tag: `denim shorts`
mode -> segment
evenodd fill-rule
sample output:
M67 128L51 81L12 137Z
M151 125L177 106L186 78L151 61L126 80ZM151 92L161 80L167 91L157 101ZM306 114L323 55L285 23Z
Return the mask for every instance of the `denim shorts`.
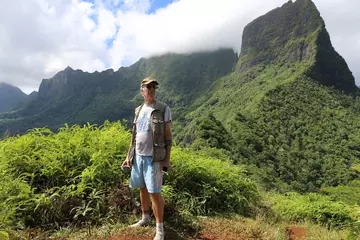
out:
M144 156L136 155L133 164L131 173L130 184L130 188L146 188L149 193L160 193L162 187L163 173L161 169L161 166L159 162L152 163L152 156Z

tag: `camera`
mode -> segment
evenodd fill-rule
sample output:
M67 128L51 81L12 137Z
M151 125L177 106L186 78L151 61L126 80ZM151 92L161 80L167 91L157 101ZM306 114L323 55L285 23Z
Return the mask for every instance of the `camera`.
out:
M123 166L122 167L123 172L127 173L131 171L131 168L129 166L125 165Z

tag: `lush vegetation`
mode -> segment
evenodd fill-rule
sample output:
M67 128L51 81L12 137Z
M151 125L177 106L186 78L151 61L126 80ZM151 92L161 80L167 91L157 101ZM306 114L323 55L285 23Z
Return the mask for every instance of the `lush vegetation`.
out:
M34 129L24 135L8 138L0 142L0 172L2 183L0 190L0 224L1 234L14 236L13 229L37 228L57 230L61 227L92 226L116 222L127 223L131 217L133 210L138 208L138 195L128 188L129 175L121 172L121 164L124 159L130 136L129 131L119 122L113 123L105 122L103 126L86 125L61 128L57 134L47 129ZM258 186L255 182L247 178L244 167L232 164L226 153L212 148L204 148L199 151L174 147L172 155L172 169L166 180L163 191L165 198L167 219L174 222L185 221L191 216L222 214L237 214L248 217L263 215L271 222L287 221L296 222L308 221L330 227L342 228L352 226L357 219L358 203L341 203L337 198L316 194L302 195L294 193L284 195L270 194L263 198Z
M56 134L47 129L35 129L22 136L8 138L2 141L0 147L0 172L2 183L0 190L0 227L5 229L30 227L55 228L62 226L82 226L86 224L97 224L109 221L126 221L136 206L136 199L127 186L129 175L125 175L121 170L121 164L124 159L129 144L130 134L119 122L113 123L106 122L102 127L96 127L92 125L64 127ZM164 193L166 200L167 209L177 216L184 214L211 214L231 211L246 216L252 216L260 201L260 197L256 184L245 177L241 167L233 166L229 160L223 155L218 155L224 160L220 160L210 157L211 153L197 153L175 147L172 156L173 165L171 173L167 178Z
M304 78L301 78L294 82L270 91L260 104L258 114L253 118L246 119L239 115L240 129L246 127L255 135L247 137L252 139L254 147L239 151L247 163L253 163L260 169L266 172L270 182L283 182L293 189L300 192L315 191L322 186L336 186L340 184L346 184L353 179L359 177L358 173L350 167L358 163L358 148L360 133L357 129L360 124L357 117L358 113L357 105L358 101L335 90L331 90ZM258 156L258 161L247 158L255 155L249 154L249 150ZM280 188L289 188L285 185Z
M132 121L134 107L143 100L139 92L139 83L143 77L152 75L161 82L157 97L170 105L173 115L174 136L178 145L173 148L171 173L166 177L165 194L167 219L186 222L189 216L236 213L245 216L263 215L275 222L310 222L337 229L353 227L349 239L356 239L359 235L358 213L360 193L360 93L345 62L332 47L322 19L314 4L308 0L299 0L293 3L289 2L252 22L244 30L242 51L239 58L232 50L224 49L209 53L200 53L185 55L171 54L140 60L130 67L90 74L68 68L41 84L39 93L24 108L0 114L0 137L7 137L0 142L0 229L10 230L15 228L36 227L51 229L66 226L90 226L111 222L126 223L139 201L128 187L128 175L124 174L120 167L128 147L130 135L126 124ZM44 126L49 128L36 128L21 136L9 137L16 132L24 133L27 129ZM102 124L105 119L109 120L100 127L88 124L78 126L87 122ZM261 197L262 190L279 192ZM108 121L126 119L122 124ZM69 124L53 132L65 123ZM8 234L0 230L0 236Z
M286 220L295 222L304 220L326 225L329 227L342 227L347 226L354 221L356 217L354 213L356 210L341 202L334 202L328 197L313 193L302 195L293 192L289 192L283 195L276 194L270 195L269 200L273 205L273 207L278 217Z
M360 182L359 180L355 180L353 181L352 181L346 185L339 185L335 187L325 187L321 189L321 193L325 195L327 195L332 199L337 201L341 201L350 205L360 205Z
M71 128L63 127L57 135L46 129L35 129L24 136L9 138L1 142L1 177L3 181L1 192L1 224L7 226L38 226L49 227L80 223L88 221L98 220L105 215L111 216L109 210L113 208L113 213L126 209L125 206L116 207L115 202L111 202L116 186L121 190L121 184L124 178L121 169L121 160L128 146L128 134L121 125L111 125L106 123L102 130L89 125L83 128L76 126Z

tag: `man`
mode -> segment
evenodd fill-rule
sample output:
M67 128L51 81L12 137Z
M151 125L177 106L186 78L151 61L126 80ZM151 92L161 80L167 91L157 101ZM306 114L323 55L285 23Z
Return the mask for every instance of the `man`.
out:
M128 166L132 168L131 172L130 185L131 188L140 188L140 197L142 212L142 219L130 227L146 226L149 222L150 195L152 202L152 207L156 220L156 234L154 240L164 240L163 218L164 212L164 200L161 194L163 171L164 167L170 169L170 155L172 143L171 122L172 118L170 108L165 104L159 101L155 98L157 88L159 84L154 78L145 78L141 83L140 90L144 100L143 104L136 108L135 113L135 118L133 126L133 134L129 152L122 166ZM131 152L135 147L135 152L132 162L131 160L132 156Z

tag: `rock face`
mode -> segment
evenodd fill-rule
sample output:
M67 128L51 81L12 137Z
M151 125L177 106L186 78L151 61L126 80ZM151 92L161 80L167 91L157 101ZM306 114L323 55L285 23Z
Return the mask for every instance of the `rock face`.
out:
M310 66L306 74L315 80L325 85L335 86L336 88L351 92L357 89L354 78L345 61L333 48L323 20L314 3L310 0L298 0L294 2L290 1L286 3L281 7L273 10L249 23L245 28L243 33L242 46L240 57L237 67L237 71L242 73L257 65L264 64L273 64L281 66L298 62L302 62L308 66Z
M51 78L43 80L37 92L31 94L31 101L24 107L15 112L0 114L0 132L8 130L12 133L25 131L30 128L47 126L52 129L62 127L64 123L73 124L82 124L88 122L102 124L106 119L112 121L126 119L130 123L133 117L134 108L143 101L139 88L141 80L146 76L154 76L160 83L160 87L157 93L159 98L173 107L186 107L193 103L197 98L202 96L204 91L208 91L211 85L219 78L232 72L237 61L237 54L231 49L220 49L213 52L186 54L167 54L146 59L143 58L129 67L122 67L116 71L111 69L100 72L88 73L68 67Z
M0 112L8 111L20 104L25 102L28 98L29 97L18 88L8 84L4 83L0 83Z
M40 99L47 100L51 99L54 100L58 100L71 94L71 91L76 91L76 89L71 85L74 85L77 78L81 78L85 73L84 72L80 70L74 71L71 67L67 67L62 71L58 72L53 78L49 79L43 79L43 80L40 85L39 89L38 96Z
M307 73L311 78L325 85L335 86L336 88L341 89L347 92L354 92L359 89L355 84L355 80L345 61L334 49L330 41L330 37L324 26L319 32L317 36L316 43L317 49L315 57L315 63L311 67Z

